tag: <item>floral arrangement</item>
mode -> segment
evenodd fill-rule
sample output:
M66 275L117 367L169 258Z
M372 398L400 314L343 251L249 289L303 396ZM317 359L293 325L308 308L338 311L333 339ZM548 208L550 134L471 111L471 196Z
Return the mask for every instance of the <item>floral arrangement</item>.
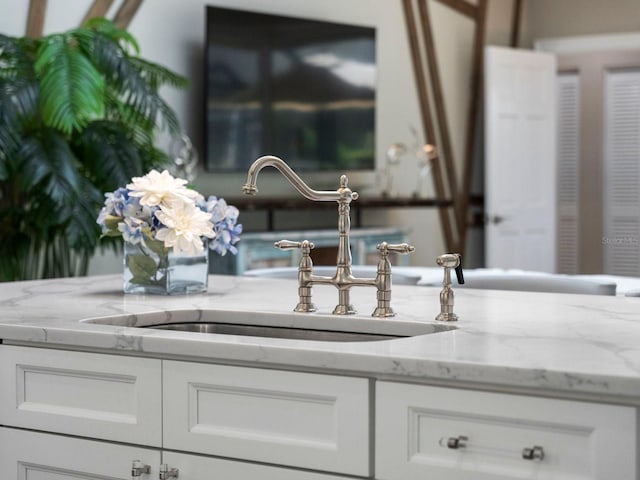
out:
M208 239L208 247L223 256L228 252L237 253L235 245L240 239L243 225L237 223L239 212L237 208L226 204L224 199L211 196L206 200L202 195L186 186L187 180L175 178L167 171L160 172L153 170L143 177L134 177L128 185L105 195L106 199L97 219L104 236L122 236L124 240L134 245L142 244L157 252L158 248L189 255L201 254L204 250L204 239Z

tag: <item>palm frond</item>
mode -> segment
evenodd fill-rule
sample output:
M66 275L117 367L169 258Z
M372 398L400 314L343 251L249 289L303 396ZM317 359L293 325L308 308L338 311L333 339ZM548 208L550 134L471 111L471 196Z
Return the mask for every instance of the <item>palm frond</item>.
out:
M9 160L13 154L19 147L20 135L20 125L12 102L13 102L11 95L6 92L2 87L2 80L0 80L0 173L0 180L6 179L8 174L8 164Z
M83 166L99 188L104 191L111 191L129 182L133 176L142 176L145 172L135 144L131 141L122 125L118 123L105 121L100 121L89 124L75 140L74 149L79 157L84 159Z
M67 35L52 35L47 42L42 45L38 51L38 58L35 64L35 69L40 78L40 100L42 111L42 119L46 125L57 129L67 134L80 129L96 118L102 118L104 102L104 79L92 64L82 53L75 42Z
M167 85L177 88L185 88L189 85L189 81L184 77L160 65L143 59L139 57L131 57L129 60L134 68L140 73L141 77L145 79L156 91L160 86Z
M98 188L85 178L80 178L80 186L68 222L65 229L65 235L68 240L69 246L78 253L84 253L88 254L92 252L97 244L97 241L100 235L100 230L95 221L96 213L104 199Z
M39 137L30 137L25 139L19 152L22 169L22 174L20 178L22 188L36 197L38 203L49 203L48 208L52 210L58 208L62 211L68 211L68 207L73 205L80 182L80 178L77 167L78 163L65 138L52 129L44 129Z
M9 78L18 81L21 79L34 78L33 59L38 44L37 40L16 38L0 34L0 78Z
M96 17L88 20L83 26L84 28L78 30L84 30L89 29L107 36L111 41L118 44L126 51L132 50L135 55L139 55L140 50L139 45L133 36L126 30L116 27L114 23L104 18Z

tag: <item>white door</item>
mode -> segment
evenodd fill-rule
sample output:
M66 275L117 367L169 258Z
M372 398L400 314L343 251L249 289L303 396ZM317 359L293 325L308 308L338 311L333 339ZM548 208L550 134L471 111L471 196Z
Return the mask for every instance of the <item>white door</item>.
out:
M136 477L142 480L158 479L161 451L123 445L27 431L9 428L0 428L0 480L131 480L132 464L135 459L151 467L150 473Z
M487 47L485 53L485 193L487 220L485 232L487 266L495 268L515 268L551 272L556 270L556 65L555 55L498 47Z
M604 272L610 274L636 276L640 275L640 69L608 71L605 75L605 134L604 191L604 235L602 240L604 251Z

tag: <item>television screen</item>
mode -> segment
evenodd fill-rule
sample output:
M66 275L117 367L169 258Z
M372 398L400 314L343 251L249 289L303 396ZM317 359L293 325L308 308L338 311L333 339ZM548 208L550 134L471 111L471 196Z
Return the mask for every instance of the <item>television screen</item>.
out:
M372 28L207 6L205 90L206 103L205 124L205 146L206 166L209 171L226 172L245 171L257 157L267 154L279 155L297 171L351 170L374 170L375 92L376 69L375 58L375 29Z

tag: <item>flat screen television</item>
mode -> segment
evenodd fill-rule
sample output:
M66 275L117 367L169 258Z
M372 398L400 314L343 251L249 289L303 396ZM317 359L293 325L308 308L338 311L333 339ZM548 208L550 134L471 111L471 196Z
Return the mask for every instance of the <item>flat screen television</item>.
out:
M254 160L265 153L280 156L297 171L374 170L374 161L376 56L375 51L375 28L260 13L208 6L206 10L205 123L205 161L207 170L215 172L245 172Z

